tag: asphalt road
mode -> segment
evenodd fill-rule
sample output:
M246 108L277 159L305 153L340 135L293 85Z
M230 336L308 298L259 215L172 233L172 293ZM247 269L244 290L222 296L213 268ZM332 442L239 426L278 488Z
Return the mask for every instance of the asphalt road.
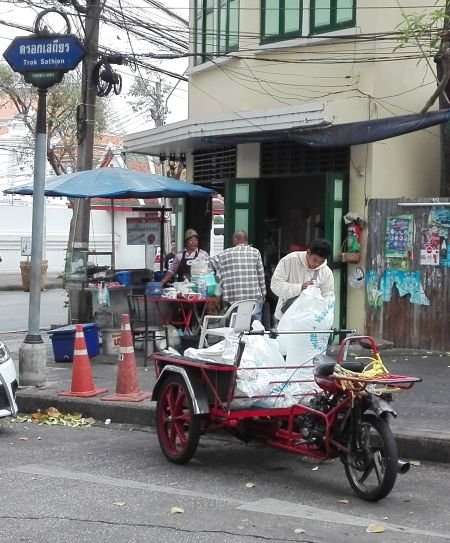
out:
M151 430L100 423L100 428L72 428L19 423L0 426L1 483L3 500L0 510L0 539L2 543L63 541L67 543L96 542L248 543L259 542L362 543L427 543L450 540L450 495L448 491L449 465L416 465L409 474L399 478L393 492L383 501L373 504L359 500L351 491L339 461L319 465L282 452L219 437L204 438L194 459L186 466L176 466L167 462L160 451L156 436ZM371 524L383 525L385 532L376 534L365 532ZM182 510L177 513L170 511L174 506Z
M15 331L26 331L28 327L29 293L21 291L0 291L0 332ZM63 289L50 289L41 293L40 325L42 329L49 329L52 324L63 324L67 323L67 310L64 306L67 296L67 292Z

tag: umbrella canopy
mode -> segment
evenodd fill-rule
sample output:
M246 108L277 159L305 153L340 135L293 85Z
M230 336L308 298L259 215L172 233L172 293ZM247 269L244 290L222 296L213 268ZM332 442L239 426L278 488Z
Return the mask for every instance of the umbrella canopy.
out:
M45 196L77 198L87 198L100 197L113 199L118 198L148 198L167 197L172 198L195 197L208 197L216 194L214 190L160 175L112 167L93 169L52 177L46 180L45 187ZM11 188L3 191L8 194L33 195L33 183L22 186Z

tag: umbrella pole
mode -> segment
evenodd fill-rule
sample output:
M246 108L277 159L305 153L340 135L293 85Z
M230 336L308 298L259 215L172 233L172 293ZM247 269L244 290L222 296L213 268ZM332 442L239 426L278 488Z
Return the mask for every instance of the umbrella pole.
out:
M165 248L164 231L165 209L164 200L163 198L163 203L161 208L160 217L160 270L162 273L164 266L164 258Z
M113 271L115 271L115 217L114 202L112 198L111 199L111 227L112 231L111 242L111 266Z

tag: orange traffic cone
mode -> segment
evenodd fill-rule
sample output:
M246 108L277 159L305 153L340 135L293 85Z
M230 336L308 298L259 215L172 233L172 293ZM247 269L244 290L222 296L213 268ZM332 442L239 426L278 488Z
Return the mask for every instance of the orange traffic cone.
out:
M151 392L144 392L140 390L138 382L136 362L134 353L133 342L128 314L123 314L121 321L121 329L119 362L116 389L116 394L101 398L101 400L108 401L138 402L151 397Z
M57 395L64 396L91 397L106 392L107 388L95 389L93 378L82 325L77 323L76 328L73 360L72 373L72 382L70 391L59 392Z

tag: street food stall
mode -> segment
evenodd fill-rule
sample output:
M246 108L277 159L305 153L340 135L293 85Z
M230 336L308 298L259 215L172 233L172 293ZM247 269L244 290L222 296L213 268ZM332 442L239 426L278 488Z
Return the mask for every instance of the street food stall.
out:
M85 243L75 242L68 248L65 275L65 286L69 293L69 305L72 293L83 291L92 309L91 314L102 330L110 334L119 328L121 314L128 312L127 294L139 287L144 291L146 282L154 279L153 264L157 246L160 246L160 272L163 268L164 240L164 222L170 209L162 207L151 217L149 213L133 215L127 219L126 248L138 245L145 245L145 260L141 269L115 269L116 251L114 206L111 206L111 251L92 251ZM215 194L214 190L160 175L112 167L107 167L52 177L45 181L45 196L76 198L83 199L88 198L129 199L168 198L207 198ZM33 195L33 184L10 189L14 194ZM110 258L110 264L91 265L89 260L92 256Z

